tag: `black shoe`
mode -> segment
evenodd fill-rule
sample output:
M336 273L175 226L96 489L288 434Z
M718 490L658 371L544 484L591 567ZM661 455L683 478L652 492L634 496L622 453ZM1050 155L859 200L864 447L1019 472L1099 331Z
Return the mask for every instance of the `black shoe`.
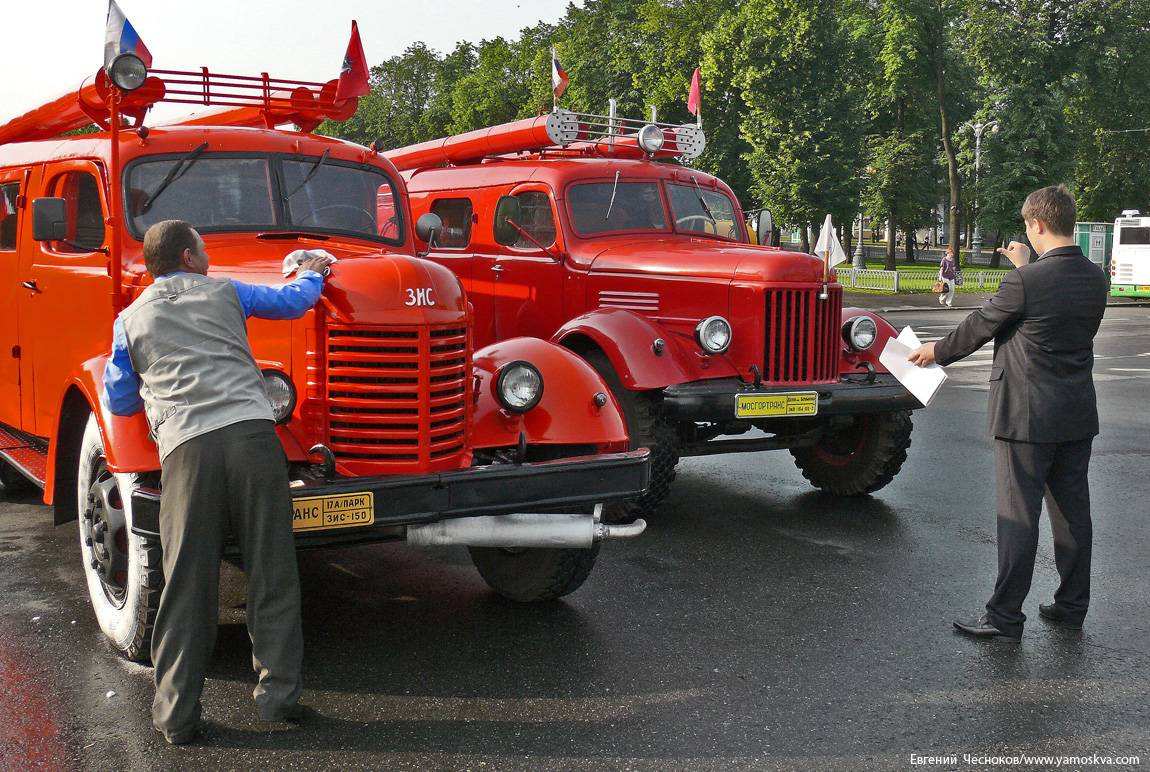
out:
M1082 629L1083 625L1082 620L1076 620L1066 611L1055 604L1040 604L1039 609L1039 614L1044 620L1056 625L1073 629Z
M261 719L266 722L279 723L303 724L319 717L319 713L306 704L296 703L290 707L267 713L261 712Z
M1022 634L1012 635L1003 631L991 622L988 614L984 613L975 620L956 620L952 623L958 631L969 636L981 639L1008 641L1014 643L1020 643Z
M155 731L162 735L168 744L176 746L181 746L189 744L198 739L204 734L204 727L201 722L197 722L196 724L189 728L172 732L167 732L159 728L154 726Z

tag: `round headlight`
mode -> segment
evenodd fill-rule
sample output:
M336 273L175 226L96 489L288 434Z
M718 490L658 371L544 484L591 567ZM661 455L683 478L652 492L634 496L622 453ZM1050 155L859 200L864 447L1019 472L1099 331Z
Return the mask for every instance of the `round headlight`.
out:
M732 329L728 321L720 316L711 316L701 321L696 328L696 337L699 344L707 353L718 354L726 351L732 341Z
M873 319L867 316L860 316L844 324L843 331L844 340L851 348L861 351L870 348L874 343L877 337L877 326Z
M263 383L265 391L272 408L274 419L277 423L284 423L290 418L294 410L296 401L296 394L294 386L286 375L278 371L267 370L263 372Z
M127 92L133 91L143 85L147 77L147 67L139 57L130 53L124 53L116 57L108 68L108 75L111 81L120 89Z
M647 124L640 129L637 140L640 147L646 154L653 155L663 148L664 142L664 134L661 128L653 124Z
M527 412L538 404L542 396L544 387L542 375L536 367L525 361L516 361L506 365L500 369L496 382L496 394L502 406L509 411L517 413Z

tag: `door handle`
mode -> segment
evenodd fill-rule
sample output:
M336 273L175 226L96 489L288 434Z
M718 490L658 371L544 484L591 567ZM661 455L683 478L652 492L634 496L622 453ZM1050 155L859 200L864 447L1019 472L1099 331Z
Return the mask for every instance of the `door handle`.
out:
M504 270L501 264L496 263L491 266L491 270L496 273L500 273Z
M21 286L25 288L34 292L38 293L42 292L35 280L28 280L21 282Z

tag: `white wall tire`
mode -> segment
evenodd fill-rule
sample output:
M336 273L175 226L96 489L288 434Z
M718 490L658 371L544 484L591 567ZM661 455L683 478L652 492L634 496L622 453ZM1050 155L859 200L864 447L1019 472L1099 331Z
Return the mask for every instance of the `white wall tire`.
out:
M131 492L136 483L136 474L111 474L107 471L101 434L95 415L89 415L78 455L77 468L77 517L82 566L91 603L101 629L113 647L127 658L136 661L148 661L152 632L163 584L162 551L158 539L144 537L131 532L132 516Z

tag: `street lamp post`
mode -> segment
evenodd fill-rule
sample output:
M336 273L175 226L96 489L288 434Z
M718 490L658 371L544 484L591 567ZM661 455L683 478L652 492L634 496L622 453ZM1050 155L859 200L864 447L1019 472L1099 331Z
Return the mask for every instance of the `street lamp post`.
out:
M865 252L863 244L864 222L864 215L860 212L858 218L859 223L858 228L858 236L852 259L853 267L857 269L865 269Z
M997 120L969 124L974 133L976 142L975 153L974 176L975 188L973 200L974 225L971 243L971 262L977 264L980 259L982 243L982 238L979 220L978 189L981 149L981 140L984 131L989 128L993 133L997 133L999 125Z

